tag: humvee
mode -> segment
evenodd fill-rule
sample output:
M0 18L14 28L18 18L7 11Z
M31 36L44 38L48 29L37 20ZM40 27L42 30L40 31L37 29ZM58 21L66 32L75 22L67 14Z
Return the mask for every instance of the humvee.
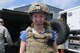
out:
M68 48L66 48L70 51L76 52L80 52L80 6L76 6L78 7L75 7L65 10L59 12L60 18L58 19L63 19L61 20L66 21L64 22L68 24L66 25L68 25L70 30L69 34L69 38L68 41L69 39L68 44Z

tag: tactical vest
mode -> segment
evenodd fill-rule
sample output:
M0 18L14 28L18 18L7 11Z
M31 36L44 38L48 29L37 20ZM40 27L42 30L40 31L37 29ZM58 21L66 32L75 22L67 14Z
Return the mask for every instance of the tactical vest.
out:
M26 52L24 53L49 53L54 50L52 49L54 48L49 47L45 42L45 41L48 37L52 37L52 33L47 33L41 34L37 33L33 33L32 28L30 28L27 30L26 43Z

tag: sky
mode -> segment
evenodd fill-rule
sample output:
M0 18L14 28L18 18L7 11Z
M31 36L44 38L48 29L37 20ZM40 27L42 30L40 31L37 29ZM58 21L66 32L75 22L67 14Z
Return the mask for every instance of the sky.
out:
M65 9L63 10L68 9L74 7L80 6L80 0L0 0L0 9L4 9L2 8L8 9L12 9L13 10L15 8L28 5L34 3L40 3L38 2L42 3L56 7L61 9Z

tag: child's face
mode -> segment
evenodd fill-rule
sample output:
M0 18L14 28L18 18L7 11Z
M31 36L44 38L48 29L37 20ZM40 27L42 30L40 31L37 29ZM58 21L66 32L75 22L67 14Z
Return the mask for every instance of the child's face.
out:
M33 12L32 17L33 24L38 25L43 25L44 23L45 17L44 13L34 13Z

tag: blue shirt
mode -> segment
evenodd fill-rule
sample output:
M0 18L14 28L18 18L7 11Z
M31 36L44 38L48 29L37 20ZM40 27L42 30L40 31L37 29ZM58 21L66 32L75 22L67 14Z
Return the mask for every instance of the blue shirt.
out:
M25 31L21 34L20 39L23 40L25 43L26 41L26 34L27 36L26 31ZM54 31L52 31L53 38L56 39L56 35Z

